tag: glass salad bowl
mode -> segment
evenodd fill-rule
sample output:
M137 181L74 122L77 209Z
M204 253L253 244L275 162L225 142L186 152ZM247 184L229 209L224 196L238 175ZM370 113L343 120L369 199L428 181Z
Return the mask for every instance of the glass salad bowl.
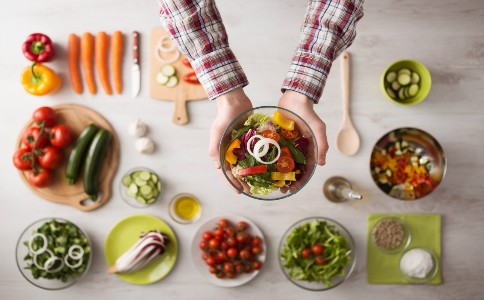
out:
M355 243L349 231L342 225L331 219L323 217L310 217L301 220L292 225L284 234L280 242L278 252L279 264L285 276L294 284L304 289L312 291L325 291L336 287L341 284L351 275L355 268L357 259Z
M43 218L31 224L23 231L18 240L16 248L16 259L17 265L22 275L33 285L46 290L60 290L71 286L84 277L88 271L92 260L91 241L85 231L72 222L59 218Z
M252 198L260 200L279 200L295 194L305 186L314 173L317 163L317 143L313 132L306 122L298 115L286 109L274 106L260 106L242 113L233 120L225 130L219 144L220 162L223 173L231 185L240 192Z

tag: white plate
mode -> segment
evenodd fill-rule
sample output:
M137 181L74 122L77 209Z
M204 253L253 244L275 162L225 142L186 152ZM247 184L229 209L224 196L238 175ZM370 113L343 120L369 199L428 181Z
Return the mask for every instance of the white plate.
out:
M238 287L250 281L259 274L260 270L254 271L248 274L246 273L238 274L235 278L231 279L224 278L220 279L209 272L209 267L202 258L202 252L199 247L199 244L202 240L202 234L206 231L212 231L216 228L218 221L223 217L235 225L238 221L244 221L249 224L249 228L247 232L251 235L261 237L263 253L258 256L258 258L262 263L262 268L265 262L267 249L265 239L261 230L251 221L243 217L232 215L227 216L221 216L213 218L207 221L199 227L192 241L191 250L192 261L202 277L214 285L222 287Z

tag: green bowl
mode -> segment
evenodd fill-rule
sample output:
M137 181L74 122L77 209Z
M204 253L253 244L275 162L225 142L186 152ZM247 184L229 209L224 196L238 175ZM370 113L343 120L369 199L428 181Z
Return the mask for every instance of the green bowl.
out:
M403 105L414 105L424 100L427 96L430 91L431 87L431 77L430 73L426 67L421 63L415 60L405 59L407 60L400 60L393 63L388 67L384 71L381 77L380 86L383 94L390 100L398 104ZM392 71L397 72L403 68L411 69L412 72L416 72L420 76L419 89L417 93L413 97L409 97L404 100L400 100L397 95L396 99L391 97L388 93L386 89L389 86L385 78L388 73Z

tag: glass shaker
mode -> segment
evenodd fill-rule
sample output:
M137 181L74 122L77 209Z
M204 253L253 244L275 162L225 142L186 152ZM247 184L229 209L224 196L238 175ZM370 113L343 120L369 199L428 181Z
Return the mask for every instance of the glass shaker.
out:
M358 193L353 190L350 182L344 178L339 176L335 176L328 179L325 183L323 189L324 194L327 199L332 202L344 202L348 200L360 200L363 198L361 194Z

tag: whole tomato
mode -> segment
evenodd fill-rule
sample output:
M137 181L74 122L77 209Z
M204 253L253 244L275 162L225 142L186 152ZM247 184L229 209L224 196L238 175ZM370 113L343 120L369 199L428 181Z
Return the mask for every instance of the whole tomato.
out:
M42 150L42 154L38 157L40 165L44 168L50 169L54 169L59 167L62 164L63 160L63 155L62 151L55 147L49 146Z
M41 129L38 127L30 127L25 130L22 137L22 141L25 146L29 149L33 149L36 144L36 149L41 149L46 147L47 146L49 142L47 134L44 132L41 136ZM37 145L36 143L37 140Z
M32 167L32 161L34 158L33 154L28 149L24 148L17 150L14 154L13 158L13 162L15 167L20 170L30 170Z
M52 108L48 107L41 107L34 111L33 116L33 120L40 125L43 121L45 125L44 126L49 128L55 125L57 121L57 117L55 112Z
M249 227L248 223L244 222L245 221L241 221L237 223L236 227L238 231L244 231L248 229Z
M251 254L251 253L248 249L244 249L240 251L239 255L241 260L248 260L250 258Z
M43 169L37 172L33 171L29 171L28 175L28 179L29 183L37 187L45 187L49 185L53 182L54 176L54 172L48 169Z
M59 124L54 126L51 130L49 137L51 143L54 147L61 148L65 148L69 146L72 142L73 140L73 135L71 131L68 126L61 124Z

